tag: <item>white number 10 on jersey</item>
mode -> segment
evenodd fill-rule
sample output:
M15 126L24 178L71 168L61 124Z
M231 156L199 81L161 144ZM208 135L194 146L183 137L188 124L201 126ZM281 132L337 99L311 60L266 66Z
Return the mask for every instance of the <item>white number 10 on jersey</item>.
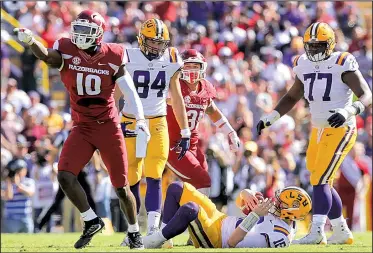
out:
M77 91L78 95L86 95L84 94L91 95L98 95L101 91L101 79L99 76L90 74L85 77L84 85L84 87L83 88L83 73L77 73L77 77L76 81L77 87ZM85 87L85 94L84 92L84 88ZM93 81L93 86L92 84Z

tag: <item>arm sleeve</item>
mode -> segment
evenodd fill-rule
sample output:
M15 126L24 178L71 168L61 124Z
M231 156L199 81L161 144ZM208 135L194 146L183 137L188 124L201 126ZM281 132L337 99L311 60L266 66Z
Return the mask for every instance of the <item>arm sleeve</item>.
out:
M123 94L125 98L125 101L128 102L137 120L146 118L144 116L144 115L142 103L138 95L131 76L130 75L127 70L125 70L125 74L117 79L116 83Z

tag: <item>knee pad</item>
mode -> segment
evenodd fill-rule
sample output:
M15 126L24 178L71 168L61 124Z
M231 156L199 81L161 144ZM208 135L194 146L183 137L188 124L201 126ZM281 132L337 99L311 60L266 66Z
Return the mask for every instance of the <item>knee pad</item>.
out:
M178 181L179 182L174 182L169 185L167 191L167 195L171 194L171 195L175 196L179 196L179 200L180 199L182 194L183 188L183 183Z
M181 206L179 210L183 212L188 220L188 221L192 221L196 219L198 217L199 207L195 202L187 202L187 203L182 206Z

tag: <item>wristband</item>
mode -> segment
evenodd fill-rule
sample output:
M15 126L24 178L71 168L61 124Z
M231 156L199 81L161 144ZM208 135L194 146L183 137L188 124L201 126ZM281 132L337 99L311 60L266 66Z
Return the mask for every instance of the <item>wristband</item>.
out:
M251 212L240 224L239 227L244 231L247 233L248 232L254 227L259 220L260 218L255 212Z
M234 131L234 130L230 124L229 123L226 117L225 116L221 116L223 117L219 120L215 122L214 121L214 125L220 129L223 133L227 135L232 132Z
M187 129L182 129L180 133L183 139L184 138L190 138L191 134L191 132L189 128L185 128Z

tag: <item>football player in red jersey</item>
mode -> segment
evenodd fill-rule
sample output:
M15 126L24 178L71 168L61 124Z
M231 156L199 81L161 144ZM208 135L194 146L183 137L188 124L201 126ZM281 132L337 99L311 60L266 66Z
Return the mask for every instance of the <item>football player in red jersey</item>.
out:
M213 101L216 91L212 84L205 79L207 63L203 55L194 49L189 49L181 54L184 64L180 80L181 89L185 104L191 133L190 149L182 160L178 160L178 150L171 150L169 154L167 165L182 181L190 183L205 195L209 195L209 189L211 185L211 180L208 171L207 163L205 158L204 151L198 147L198 124L206 113L217 127L226 134L229 139L230 145L232 151L237 151L240 145L240 141L236 133L220 110L218 109ZM180 137L180 129L175 118L172 107L168 104L167 112L167 116L170 144L179 141Z
M64 192L72 202L79 210L85 223L83 234L73 247L78 249L85 247L91 240L93 236L104 228L104 223L94 212L89 205L84 191L77 180L77 176L81 170L91 158L97 148L109 172L112 183L120 200L121 209L125 213L129 223L128 233L130 248L142 249L143 245L136 215L136 203L133 195L130 190L127 178L128 163L123 134L119 122L118 112L114 95L117 86L134 108L137 122L135 131L144 131L149 138L150 136L143 113L143 108L131 77L124 66L127 60L123 47L117 44L106 43L102 42L105 25L105 21L101 15L90 10L85 10L79 14L76 20L71 23L71 38L61 38L54 43L53 49L46 48L34 38L30 30L23 28L15 28L19 40L28 44L36 57L45 62L52 68L58 68L61 74L61 78L70 95L71 113L74 124L71 132L63 147L58 165L58 180Z

